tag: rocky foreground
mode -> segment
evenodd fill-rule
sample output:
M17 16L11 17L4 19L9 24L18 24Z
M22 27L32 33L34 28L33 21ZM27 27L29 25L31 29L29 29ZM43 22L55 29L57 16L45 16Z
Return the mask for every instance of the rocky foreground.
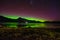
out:
M60 40L60 32L59 31L55 31L59 29L55 29L49 28L51 29L43 28L0 28L0 40Z

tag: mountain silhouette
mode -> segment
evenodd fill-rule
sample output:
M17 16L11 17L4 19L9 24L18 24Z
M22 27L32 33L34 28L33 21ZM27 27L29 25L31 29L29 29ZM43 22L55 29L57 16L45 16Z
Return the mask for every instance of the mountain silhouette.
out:
M9 18L3 16L0 16L0 22L16 22L18 20Z
M18 22L23 23L27 23L25 22L32 23L40 23L40 21L30 20L28 20L24 18L19 17L18 20Z
M20 17L16 20L18 20L18 22L23 23L28 22L28 20Z
M0 16L0 22L13 22L24 23L28 22L29 23L39 23L39 21L31 20L30 20L23 18L19 17L18 19L13 19L2 16Z

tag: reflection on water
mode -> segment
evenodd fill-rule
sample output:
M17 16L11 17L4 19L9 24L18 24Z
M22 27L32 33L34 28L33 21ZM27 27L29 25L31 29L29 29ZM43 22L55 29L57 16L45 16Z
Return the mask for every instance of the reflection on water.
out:
M60 23L20 23L12 22L14 23L10 22L6 22L8 23L4 23L0 24L0 26L3 26L11 28L19 28L17 27L29 28L29 27L32 28L60 28Z
M44 27L45 29L46 25L45 23L29 23L29 25L28 23L26 27L36 28L40 28Z

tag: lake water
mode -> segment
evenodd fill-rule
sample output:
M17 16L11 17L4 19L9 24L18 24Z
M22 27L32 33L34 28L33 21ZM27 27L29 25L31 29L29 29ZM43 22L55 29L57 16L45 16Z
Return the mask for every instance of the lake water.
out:
M16 28L20 27L25 28L60 28L60 23L19 23L13 22L15 23L9 22L7 23L2 23L3 25L0 24L0 26L3 26L12 28Z

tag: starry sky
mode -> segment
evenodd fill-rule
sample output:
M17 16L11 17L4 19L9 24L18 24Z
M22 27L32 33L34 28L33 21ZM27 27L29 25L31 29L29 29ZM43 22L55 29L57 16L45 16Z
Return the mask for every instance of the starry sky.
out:
M39 18L43 18L50 21L59 21L60 19L60 13L59 10L60 10L59 6L60 8L59 4L60 5L59 1L55 0L1 0L0 3L0 15L14 15L21 16L32 17Z

